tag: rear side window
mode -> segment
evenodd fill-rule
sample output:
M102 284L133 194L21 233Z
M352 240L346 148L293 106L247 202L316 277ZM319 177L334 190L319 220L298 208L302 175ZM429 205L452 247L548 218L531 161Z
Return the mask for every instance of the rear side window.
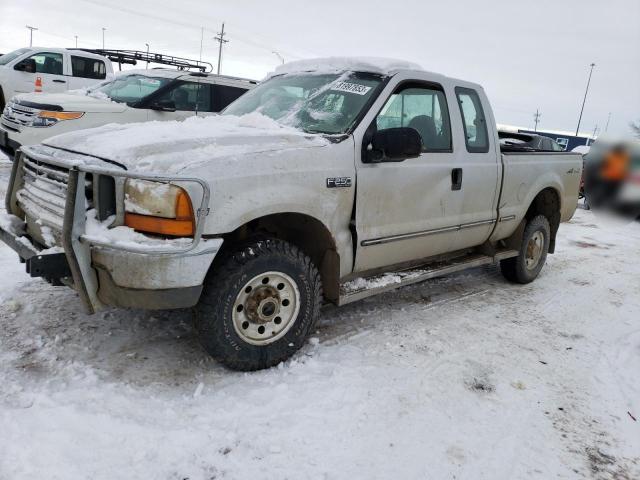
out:
M225 108L231 103L244 94L247 90L247 89L222 85L211 85L212 93L212 112L219 112Z
M473 153L485 153L489 151L489 147L488 132L486 124L486 120L479 96L475 90L456 86L455 90L462 118L465 135L465 139L467 151Z
M72 76L77 77L95 79L106 79L106 67L104 62L100 60L76 56L71 56L72 68Z

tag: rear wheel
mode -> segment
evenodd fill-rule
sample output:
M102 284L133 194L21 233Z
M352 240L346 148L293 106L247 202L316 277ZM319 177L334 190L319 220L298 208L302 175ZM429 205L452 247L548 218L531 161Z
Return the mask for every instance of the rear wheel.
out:
M502 273L506 279L513 282L525 284L531 282L537 277L545 262L549 247L550 237L550 228L549 223L546 217L542 215L538 215L529 221L524 230L522 243L518 256L503 260L500 263Z
M201 342L209 354L230 368L247 371L271 367L287 359L303 345L318 316L321 303L321 281L318 271L309 258L295 246L278 239L263 239L250 242L228 254L212 270L205 282L202 298L195 309L195 325Z

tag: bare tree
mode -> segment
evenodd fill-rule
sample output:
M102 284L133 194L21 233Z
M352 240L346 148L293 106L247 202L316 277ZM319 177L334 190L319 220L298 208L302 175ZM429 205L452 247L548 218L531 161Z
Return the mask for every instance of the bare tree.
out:
M636 122L630 122L630 127L632 132L634 136L640 138L640 121Z

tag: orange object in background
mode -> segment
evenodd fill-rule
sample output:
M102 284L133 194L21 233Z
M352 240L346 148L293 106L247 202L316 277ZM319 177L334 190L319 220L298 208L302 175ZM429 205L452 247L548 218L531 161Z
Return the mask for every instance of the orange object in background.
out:
M35 87L34 91L37 92L42 92L42 78L39 76L37 76L35 80Z
M622 146L611 150L605 155L602 164L601 175L603 179L611 181L622 181L627 178L630 159L629 153Z

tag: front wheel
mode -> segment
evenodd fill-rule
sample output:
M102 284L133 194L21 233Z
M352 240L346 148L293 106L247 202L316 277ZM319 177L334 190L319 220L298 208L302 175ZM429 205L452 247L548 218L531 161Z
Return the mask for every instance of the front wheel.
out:
M201 342L209 354L232 369L248 371L271 367L287 359L301 347L319 315L322 295L320 276L316 267L306 255L295 246L281 240L268 238L249 242L225 256L221 262L215 265L205 281L202 298L195 309L195 325Z
M503 260L500 263L501 270L504 277L508 280L517 283L525 284L531 282L537 277L545 262L549 247L550 239L550 228L549 223L546 217L542 215L538 215L529 221L526 226L523 235L523 239L518 256Z

